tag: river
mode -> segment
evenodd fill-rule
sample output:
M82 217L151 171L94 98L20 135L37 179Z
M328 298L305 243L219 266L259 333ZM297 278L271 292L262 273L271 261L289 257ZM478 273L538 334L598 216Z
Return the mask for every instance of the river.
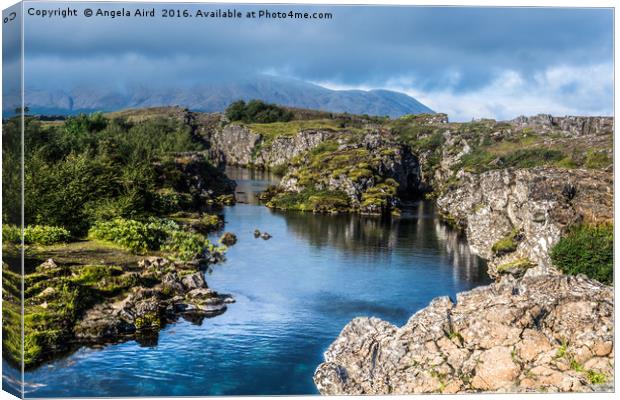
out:
M273 211L258 204L256 194L276 179L267 173L231 168L226 173L238 182L237 193L239 204L223 209L227 230L237 233L238 243L229 249L226 263L214 266L207 276L208 286L237 298L224 314L201 322L181 320L164 328L157 343L140 344L135 341L95 348L83 348L68 356L43 365L25 374L27 395L36 397L238 395L317 394L311 377L325 350L349 321L358 316L375 316L400 325L435 297L454 294L489 282L484 262L470 252L463 238L439 221L431 202L417 202L404 207L402 217L394 219L345 215L332 216L307 213ZM273 236L269 241L253 237L254 229L268 232Z

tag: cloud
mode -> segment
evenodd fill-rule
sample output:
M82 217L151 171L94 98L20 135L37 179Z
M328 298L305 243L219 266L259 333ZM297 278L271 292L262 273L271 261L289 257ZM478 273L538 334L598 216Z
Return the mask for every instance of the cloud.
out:
M586 66L577 66L561 65L553 66L529 76L513 70L504 70L486 85L478 89L464 92L456 90L461 76L456 72L447 75L443 81L448 83L443 88L427 91L416 90L416 81L407 78L393 79L380 86L388 89L402 92L414 97L434 110L447 113L452 121L466 121L476 118L492 118L500 120L512 119L520 115L532 115L540 113L547 113L555 115L613 115L613 65L606 63ZM358 89L369 90L376 87L364 85L350 86L321 81L316 83L332 89Z
M524 87L540 92L544 86L543 98L549 98L554 110L574 110L581 114L605 107L585 89L587 82L578 81L562 82L562 74L613 63L613 9L543 8L377 7L282 5L207 5L185 4L189 10L201 9L236 8L245 11L268 7L273 10L326 11L333 13L332 20L221 20L183 19L157 20L129 18L76 18L58 19L25 17L25 67L28 86L45 90L66 89L76 85L174 87L180 85L197 85L214 80L239 79L261 73L267 73L316 82L328 82L332 85L404 88L410 93L417 93L432 107L440 110L449 109L461 119L481 114L510 115L510 109L529 109L520 96L513 98L514 106L510 107L510 97L494 100L494 105L487 104L489 99L474 99L475 94L486 95L517 93ZM106 3L75 3L76 8L120 8L122 4ZM611 82L591 82L605 87L594 89L607 101L611 95ZM586 97L577 102L561 98L577 91ZM61 4L46 3L45 8L54 8ZM469 107L458 99L472 99ZM124 3L121 7L134 8L139 5Z

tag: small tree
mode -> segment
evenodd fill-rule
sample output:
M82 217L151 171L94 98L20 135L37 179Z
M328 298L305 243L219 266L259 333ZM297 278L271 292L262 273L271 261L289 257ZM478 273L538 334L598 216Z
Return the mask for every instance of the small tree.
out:
M226 117L231 121L240 121L245 119L246 114L246 105L243 100L239 100L232 103L228 107L225 112Z

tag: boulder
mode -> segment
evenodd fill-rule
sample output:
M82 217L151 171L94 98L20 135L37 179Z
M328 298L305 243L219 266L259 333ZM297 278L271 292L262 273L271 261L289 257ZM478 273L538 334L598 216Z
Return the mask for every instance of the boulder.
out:
M228 246L233 246L237 241L237 236L233 233L229 232L225 232L219 240L221 244Z

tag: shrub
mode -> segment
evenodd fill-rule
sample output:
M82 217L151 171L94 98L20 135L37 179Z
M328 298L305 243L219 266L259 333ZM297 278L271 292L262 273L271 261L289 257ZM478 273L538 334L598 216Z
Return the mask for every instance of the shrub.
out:
M573 226L569 231L551 250L550 255L553 262L564 273L573 275L582 273L601 282L609 284L613 282L613 224L609 223L599 224L581 224Z
M35 244L48 245L56 243L65 242L69 241L71 239L71 235L69 231L61 227L40 225L34 225L32 226L27 226L24 230L24 242L27 244Z
M228 119L232 121L242 121L246 123L262 123L285 122L290 121L293 117L293 113L287 109L274 104L269 104L259 100L252 100L246 103L242 100L234 102L226 109L225 114Z
M21 244L21 230L18 226L7 224L2 224L2 240L3 244L10 243L17 244Z
M25 227L24 231L24 244L32 244L49 245L57 243L66 242L71 239L71 235L69 231L61 227L40 225L33 225ZM18 226L7 224L3 224L2 229L2 237L4 242L17 244L21 243L21 231Z
M152 219L148 222L144 222L120 218L116 218L110 221L100 221L95 223L89 231L89 237L95 239L110 241L126 248L135 253L142 254L150 250L159 250L161 246L165 243L171 231L178 229L178 225L172 221Z
M199 234L177 230L172 232L162 249L163 251L171 253L176 258L183 261L189 261L194 259L201 258L208 252L212 251L213 247L207 238Z

